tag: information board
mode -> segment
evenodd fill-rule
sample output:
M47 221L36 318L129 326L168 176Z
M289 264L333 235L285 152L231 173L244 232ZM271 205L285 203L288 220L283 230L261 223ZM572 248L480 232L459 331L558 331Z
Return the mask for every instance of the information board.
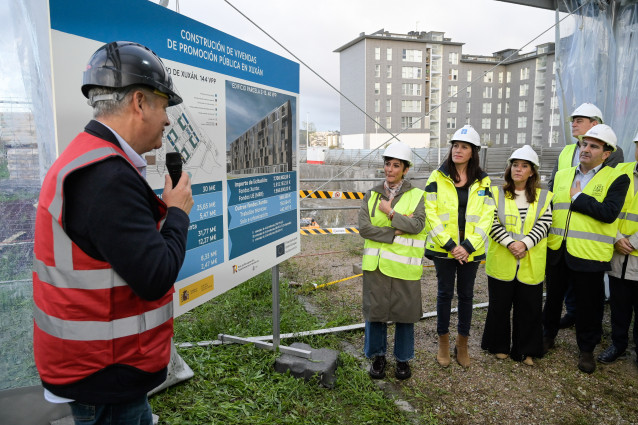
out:
M164 184L166 152L175 150L181 153L185 163L183 169L191 175L194 205L190 213L186 258L175 287L175 316L181 314L228 290L299 252L298 169L296 160L298 119L299 65L291 61L146 0L114 0L107 2L88 2L84 0L50 0L50 33L57 150L59 154L92 117L92 112L81 92L82 73L91 54L105 43L118 40L134 41L149 47L161 57L173 80L176 91L185 101L181 104L167 109L171 124L164 133L164 146L145 155L147 182L160 195Z

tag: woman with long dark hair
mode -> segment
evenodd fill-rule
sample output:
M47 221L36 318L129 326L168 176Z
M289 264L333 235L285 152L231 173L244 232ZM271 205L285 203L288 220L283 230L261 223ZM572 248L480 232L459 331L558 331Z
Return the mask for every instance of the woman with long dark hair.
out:
M431 174L426 185L426 229L428 236L426 247L426 257L432 259L436 269L438 285L437 302L437 332L439 339L437 360L441 366L447 367L450 362L449 322L455 279L457 283L458 309L458 334L455 347L456 361L462 366L467 368L470 364L468 345L472 314L473 290L477 270L481 260L485 258L485 243L492 221L494 202L490 192L490 180L486 173L481 170L479 162L480 137L471 125L467 125L455 132L452 138L449 154L443 164Z
M551 202L553 193L540 188L538 156L530 146L526 145L511 154L504 176L505 184L493 193L497 207L490 235L491 239L487 253L486 270L488 278L489 306L483 334L481 347L493 354L499 359L510 357L527 365L533 365L533 357L542 357L542 294L546 263L547 235L552 222Z

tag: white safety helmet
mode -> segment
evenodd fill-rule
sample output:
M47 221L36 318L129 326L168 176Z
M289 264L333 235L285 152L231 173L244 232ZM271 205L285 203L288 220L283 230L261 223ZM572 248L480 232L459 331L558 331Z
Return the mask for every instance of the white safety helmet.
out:
M539 168L540 164L538 155L533 149L530 145L525 145L518 149L513 152L507 162L511 165L515 159L525 160L533 164L535 171Z
M585 117L594 120L598 121L599 124L604 124L601 110L592 103L583 103L578 107L574 110L570 117L570 122L576 117Z
M450 143L457 141L465 142L471 144L480 148L480 137L476 130L470 125L466 125L456 131L450 141Z
M383 154L383 157L388 157L407 161L409 164L409 166L412 166L412 149L406 144L402 142L394 142L386 148Z
M582 138L592 138L600 141L605 143L614 149L612 150L616 152L617 146L617 137L615 133L611 127L605 124L600 124L591 128Z
M633 140L634 142L638 142L638 133L637 131L636 135Z

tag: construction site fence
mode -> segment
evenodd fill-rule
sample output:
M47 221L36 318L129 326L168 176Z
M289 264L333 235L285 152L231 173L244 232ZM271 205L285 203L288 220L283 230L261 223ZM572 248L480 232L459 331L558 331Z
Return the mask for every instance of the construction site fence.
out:
M382 154L385 149L378 149L374 151L370 149L326 149L323 165L353 166L364 168L383 168ZM517 144L510 147L483 147L479 152L481 166L484 171L491 175L497 175L502 174L507 164L507 160L514 151L522 146ZM413 148L413 165L411 171L415 173L429 173L438 168L439 164L439 158L444 161L449 151L449 145L444 148ZM539 146L533 147L539 156L541 165L539 171L541 177L546 179L550 175L564 146L548 147ZM307 148L299 148L299 162L307 162Z

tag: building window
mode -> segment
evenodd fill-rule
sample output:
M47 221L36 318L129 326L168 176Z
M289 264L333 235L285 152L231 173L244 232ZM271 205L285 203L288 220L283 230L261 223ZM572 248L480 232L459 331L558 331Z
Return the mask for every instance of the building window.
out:
M498 98L501 99L502 99L503 94L503 90L504 89L500 88L498 90Z
M379 95L380 93L380 84L381 83L378 82L374 83L374 93L375 95Z
M508 129L509 127L509 118L504 118L504 122L503 129Z
M521 68L520 73L520 80L525 80L529 79L529 67L524 67L526 68Z
M482 121L482 129L486 130L491 128L491 119L489 118L483 118Z
M527 84L522 84L520 85L519 96L527 96L529 93L529 85Z
M387 83L386 86L386 93L388 96L392 94L392 83Z
M499 103L497 105L497 113L499 116L502 112L502 105L503 104Z
M520 101L519 102L519 113L526 113L528 110L528 101L526 100L522 100Z
M506 74L506 83L511 83L511 73L509 70Z
M458 69L451 69L453 68L449 69L449 73L448 77L449 81L458 81Z
M386 51L386 59L389 61L393 60L392 59L392 48L387 48Z
M489 141L490 137L490 134L488 133L483 133L481 137L481 140L483 145L487 145Z
M466 113L469 114L471 113L471 104L470 102L466 102Z
M522 117L518 117L518 128L526 128L527 126L527 117L523 116Z
M470 125L470 117L466 117L465 124L466 125Z
M387 65L386 70L386 78L392 78L392 65Z
M508 143L508 135L509 134L505 133L503 135L503 143L504 145Z
M422 62L422 52L421 50L411 49L403 49L403 53L402 57L403 61L414 62Z
M483 103L482 106L482 113L485 114L491 114L492 106L492 104L490 103Z
M472 87L470 86L468 86L466 90L466 94L468 98L471 97L471 91Z
M376 131L378 131L380 127L380 118L379 116L375 116L375 121L374 126Z
M381 65L377 64L375 66L375 78L380 78L381 70Z
M456 127L456 118L454 117L448 117L447 120L447 129L455 129Z
M504 113L507 114L509 114L509 102L506 102L505 105L505 109Z
M504 97L509 98L510 98L510 96L511 92L510 87L506 87L506 96Z
M417 128L421 128L421 120L417 117L410 117L402 116L401 119L401 129Z
M375 55L375 60L380 60L380 47L375 47L375 51L374 49Z
M402 94L408 96L420 96L421 94L421 84L411 83L403 83L402 86Z
M406 66L402 67L402 78L409 79L418 79L422 78L422 68L420 67L404 67Z
M449 55L449 64L456 65L458 64L459 56L460 55L456 52L450 52Z
M500 129L501 127L501 118L497 118L496 121L496 129Z
M386 100L386 112L391 112L391 100Z
M455 85L449 85L448 88L448 97L452 97L456 95L457 93L458 87Z
M380 99L375 99L374 102L374 112L380 112Z
M486 86L488 87L484 87L483 92L483 98L492 98L492 89L494 89L490 86Z
M500 133L497 133L495 137L495 144L498 145L500 144Z
M457 102L455 101L450 101L452 102L448 102L448 113L457 113Z
M486 83L491 83L493 80L493 71L489 71L484 74L484 79L482 80Z
M402 112L415 112L420 113L421 111L421 101L419 100L402 100L401 103L402 106L401 109Z
M391 129L391 125L392 123L391 118L392 117L388 116L386 118L386 129Z
M520 133L517 133L517 144L525 144L526 138L526 133L524 132Z
M504 83L503 82L503 74L505 74L501 71L500 73L499 71L498 82L500 84Z
M467 70L467 81L470 82L472 81L472 70Z

